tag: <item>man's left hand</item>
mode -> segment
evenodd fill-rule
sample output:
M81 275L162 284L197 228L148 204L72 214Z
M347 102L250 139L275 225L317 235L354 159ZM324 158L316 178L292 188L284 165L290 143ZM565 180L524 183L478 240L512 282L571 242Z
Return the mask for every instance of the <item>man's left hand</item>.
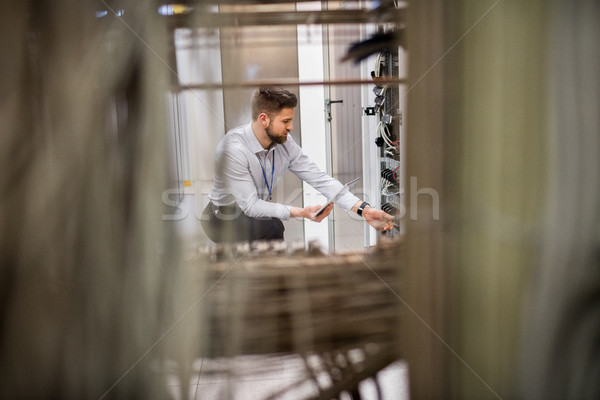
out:
M392 215L388 214L382 210L374 208L368 206L362 211L362 215L367 223L371 226L377 230L382 231L386 231L390 230L394 228L394 218Z

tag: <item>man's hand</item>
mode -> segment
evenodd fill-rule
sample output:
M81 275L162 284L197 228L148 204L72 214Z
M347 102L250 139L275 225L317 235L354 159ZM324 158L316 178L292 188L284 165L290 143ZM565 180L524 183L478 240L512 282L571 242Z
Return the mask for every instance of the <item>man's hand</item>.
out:
M322 207L319 205L309 206L302 208L295 207L291 207L290 218L305 218L311 220L315 222L320 222L330 214L333 209L333 204L329 204L320 214L313 218L313 215Z
M370 206L366 206L362 212L362 216L368 224L377 230L381 231L385 231L390 230L394 228L394 224L393 222L394 218L392 215L388 214L382 210L377 209ZM360 200L350 209L354 212L358 212L357 211L362 202Z
M394 228L394 222L393 224L394 217L381 210L368 206L363 210L362 215L367 223L377 230L384 231L390 230Z

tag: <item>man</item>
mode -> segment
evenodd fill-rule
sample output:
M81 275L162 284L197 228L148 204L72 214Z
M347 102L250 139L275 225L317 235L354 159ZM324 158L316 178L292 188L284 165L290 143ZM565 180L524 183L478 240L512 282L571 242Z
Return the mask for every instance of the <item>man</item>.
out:
M280 178L289 170L328 198L333 196L343 187L341 183L320 170L302 151L289 134L293 128L292 120L297 102L295 94L281 88L259 88L252 94L252 122L229 131L217 146L216 163L213 188L209 195L210 202L203 212L202 225L209 238L218 243L222 242L283 239L284 227L282 221L291 218L306 218L319 223L329 215L333 208L333 204L329 205L318 216L313 215L322 207L318 205L299 208L271 202L272 191ZM361 215L370 225L379 230L393 229L393 217L383 211L371 207L347 190L335 203L341 207Z

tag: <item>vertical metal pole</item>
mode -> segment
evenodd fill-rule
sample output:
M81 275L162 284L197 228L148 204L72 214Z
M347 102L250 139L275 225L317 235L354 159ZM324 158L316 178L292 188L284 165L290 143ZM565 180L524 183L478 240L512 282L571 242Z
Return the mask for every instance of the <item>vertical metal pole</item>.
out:
M326 171L331 177L333 174L332 135L332 124L328 114L326 116L326 163ZM329 34L329 25L326 25L323 30L323 47L324 80L327 81L330 79L330 63ZM328 218L328 241L330 251L335 251L335 212L332 212ZM325 85L324 88L326 101L331 99L331 85ZM328 8L327 1L322 1L322 8L325 12ZM330 112L328 104L324 104L325 107L324 112L326 113Z

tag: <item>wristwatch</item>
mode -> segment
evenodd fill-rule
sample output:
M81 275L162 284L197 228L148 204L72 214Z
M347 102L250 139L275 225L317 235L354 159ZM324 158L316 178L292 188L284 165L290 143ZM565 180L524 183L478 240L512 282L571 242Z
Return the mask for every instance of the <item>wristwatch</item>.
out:
M360 205L357 210L357 214L362 217L363 211L367 206L370 206L370 204L366 202L363 201Z

